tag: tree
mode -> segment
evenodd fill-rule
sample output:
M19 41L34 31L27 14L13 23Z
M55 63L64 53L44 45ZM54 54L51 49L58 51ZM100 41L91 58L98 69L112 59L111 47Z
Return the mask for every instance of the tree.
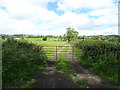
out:
M64 34L63 37L63 41L64 41L68 40L66 38L66 34Z
M47 37L43 37L43 41L47 41Z
M79 32L78 34L78 32L74 30L74 28L69 27L65 29L67 30L67 31L65 35L67 40L68 40L68 43L72 40L79 38L78 37Z
M58 39L58 41L61 40L62 42L62 36L60 35Z
M5 40L5 36L3 35L2 34L2 39Z

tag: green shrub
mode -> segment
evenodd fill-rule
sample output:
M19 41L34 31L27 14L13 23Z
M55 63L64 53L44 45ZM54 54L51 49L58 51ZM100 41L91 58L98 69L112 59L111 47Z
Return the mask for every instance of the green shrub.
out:
M5 84L11 83L15 83L15 82L20 80L23 79L27 78L27 77L32 75L36 73L36 72L39 68L44 66L47 60L47 58L44 52L43 51L41 46L38 46L32 43L28 43L28 42L24 40L20 41L19 39L19 41L12 39L7 39L7 40L3 42L2 47L2 60L3 64L1 65L3 65L2 69L3 73L2 71L3 83L3 88Z
M116 59L119 60L120 56L119 57L120 45L117 43L112 42L108 42L97 40L83 40L85 41L80 41L74 46L79 46L79 49L83 49L82 50L84 53L83 58L85 59L89 59L89 58L93 60L93 62L96 62L101 56L102 55L106 55L108 59L109 58L110 59L112 54L113 57L114 55Z
M44 36L43 41L47 41L47 37L45 37Z

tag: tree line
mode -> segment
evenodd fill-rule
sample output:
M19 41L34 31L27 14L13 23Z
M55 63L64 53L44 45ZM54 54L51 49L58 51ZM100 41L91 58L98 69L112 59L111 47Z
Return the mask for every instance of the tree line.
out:
M43 41L46 41L48 39L46 38L51 38L58 39L58 41L66 41L70 42L71 40L80 39L87 39L102 40L115 41L117 41L115 40L120 41L120 36L118 35L105 35L107 36L103 35L89 36L84 36L86 35L82 36L79 36L79 34L75 29L71 27L67 27L66 30L66 32L62 35L56 35L58 36L52 35L33 35L19 34L15 34L11 35L7 34L0 34L0 36L2 39L9 38L23 38L21 39L28 38L43 38Z

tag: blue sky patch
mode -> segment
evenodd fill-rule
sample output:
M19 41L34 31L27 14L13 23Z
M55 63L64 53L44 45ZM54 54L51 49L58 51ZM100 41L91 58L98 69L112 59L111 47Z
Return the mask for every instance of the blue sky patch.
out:
M81 8L83 9L79 9L73 10L71 11L77 14L83 13L87 13L91 11L92 11L92 9L86 8Z
M59 15L63 15L64 13L64 11L58 10L56 9L58 8L57 3L59 2L48 2L48 7L47 5L48 10L53 11Z
M0 6L0 9L6 10L6 7Z
M100 17L101 16L88 16L91 18L96 18L96 19Z

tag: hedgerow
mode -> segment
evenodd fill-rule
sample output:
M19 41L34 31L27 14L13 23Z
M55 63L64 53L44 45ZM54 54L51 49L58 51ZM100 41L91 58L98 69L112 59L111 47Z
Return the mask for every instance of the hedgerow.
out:
M28 43L27 41L23 40L16 40L8 38L7 40L3 42L2 47L2 73L3 87L7 85L9 86L10 82L11 83L15 84L17 81L23 80L29 77L30 76L35 74L38 69L39 71L39 68L44 67L47 60L47 58L43 50L42 51L42 46L39 46L32 43Z
M120 84L118 79L119 73L118 69L120 60L120 43L118 42L112 42L108 41L96 40L89 39L87 40L80 40L76 42L74 42L74 44L77 48L78 49L76 50L81 52L76 52L76 56L79 60L81 65L86 68L98 74L104 78L105 78L116 84Z

